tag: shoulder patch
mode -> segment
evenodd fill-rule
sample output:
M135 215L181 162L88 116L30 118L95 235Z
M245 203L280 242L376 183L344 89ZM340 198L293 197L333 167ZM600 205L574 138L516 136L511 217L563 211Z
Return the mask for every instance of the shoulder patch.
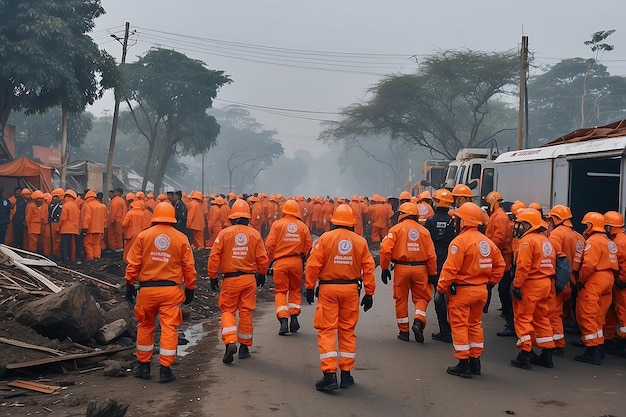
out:
M618 248L614 241L609 241L608 244L608 248L610 253L616 253L618 252Z
M450 245L450 254L453 255L457 254L458 252L458 246L456 245Z
M553 252L553 248L550 242L546 240L546 241L543 242L542 249L544 255L546 256L550 256L552 253Z
M575 252L581 253L584 251L585 247L585 242L581 240L577 240L575 250L577 251Z
M485 257L489 256L491 252L491 247L487 241L481 240L478 245L479 247L479 251L482 256Z

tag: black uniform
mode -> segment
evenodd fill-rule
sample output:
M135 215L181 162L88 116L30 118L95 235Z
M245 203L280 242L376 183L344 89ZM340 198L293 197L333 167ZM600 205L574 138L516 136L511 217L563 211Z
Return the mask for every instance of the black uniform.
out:
M24 247L23 243L25 230L25 211L27 203L26 199L21 197L16 199L15 207L15 211L12 222L13 226L13 246L23 249Z
M177 222L175 228L186 235L188 235L186 226L187 220L187 210L186 206L182 200L177 200L174 204L176 218Z
M6 198L0 191L0 243L4 244L6 235L7 226L10 221L10 210L14 207L8 198Z

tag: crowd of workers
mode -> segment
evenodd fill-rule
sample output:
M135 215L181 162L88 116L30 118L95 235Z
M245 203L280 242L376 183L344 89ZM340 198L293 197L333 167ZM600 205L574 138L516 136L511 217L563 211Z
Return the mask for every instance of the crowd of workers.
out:
M481 374L480 358L484 348L482 315L488 311L492 289L497 285L506 327L497 336L516 336L519 353L510 365L527 370L536 365L553 368L553 354L563 355L566 330L580 333L585 351L574 360L600 365L606 352L624 355L626 344L626 239L623 216L619 212L588 213L581 219L586 228L582 236L573 229L571 209L557 204L545 216L539 204L517 201L505 207L503 196L495 190L486 196L486 210L471 202L472 192L465 184L450 190L442 189L415 197L401 192L396 212L383 196L339 198L271 195L204 195L198 191L161 194L110 192L108 208L102 201L102 194L89 190L80 196L73 190L54 189L49 195L38 190L15 189L12 198L3 197L0 206L0 239L8 244L60 258L64 264L99 258L103 249L124 252L128 300L136 302L138 377L149 379L156 315L161 315L160 382L176 379L169 368L175 358L177 341L176 326L181 324L179 304L192 302L196 281L193 249L211 247L207 268L212 290L218 291L225 364L249 357L253 338L252 312L256 304L256 287L264 285L267 272L273 274L279 335L299 332L303 277L309 305L317 301L313 325L317 330L322 376L315 386L324 391L352 386L359 304L367 312L373 305L375 265L369 247L380 247L381 283L392 281L398 339L409 342L411 330L416 341L423 344L427 304L433 300L440 331L431 335L434 340L451 343L458 364L447 368L448 373L466 378ZM409 311L409 294L415 309Z

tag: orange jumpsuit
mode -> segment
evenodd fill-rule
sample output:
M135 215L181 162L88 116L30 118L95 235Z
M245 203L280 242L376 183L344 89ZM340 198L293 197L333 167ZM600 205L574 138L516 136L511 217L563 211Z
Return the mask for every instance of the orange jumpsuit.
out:
M382 238L386 235L389 219L393 216L393 212L390 212L391 209L384 203L378 203L371 206L369 211L370 215L371 227L371 238L374 243L380 242Z
M426 325L426 309L432 297L432 287L428 283L428 275L437 275L437 260L434 245L429 231L417 222L410 219L404 219L391 228L381 243L380 256L380 263L381 269L388 269L390 262L395 262L393 285L393 297L395 301L396 322L400 332L409 332L408 296L410 290L413 303L415 307L413 319L422 322L422 330Z
M549 233L549 239L553 246L557 256L564 254L568 259L572 272L570 278L570 282L563 291L557 294L555 285L552 286L552 292L553 306L550 316L550 320L553 331L553 337L556 348L565 348L565 338L564 334L563 321L566 316L564 309L564 304L571 299L572 290L571 283L575 281L575 271L579 271L581 262L583 250L585 245L584 238L570 227L563 224L559 224Z
M552 297L553 278L556 272L556 252L548 239L542 234L532 231L524 234L519 242L515 277L513 281L513 288L521 288L522 300L513 299L515 331L518 337L517 346L521 351L530 352L534 339L537 346L542 349L551 349L555 347L552 327L550 323L550 315L553 310L554 301Z
M39 244L42 249L43 256L50 257L52 252L51 230L49 222L49 203L44 202L41 208L42 222Z
M195 261L187 237L170 225L160 223L140 233L128 253L125 280L132 285L138 280L140 288L134 309L135 316L138 321L136 355L140 362L150 362L154 348L155 318L159 315L161 330L159 360L161 365L168 367L172 365L176 357L178 341L177 327L182 323L182 314L179 305L186 299L181 285L184 281L185 289L195 289L196 281ZM165 286L156 286L159 284L170 284Z
M617 314L619 309L624 308L623 304L625 295L623 289L619 288L618 284L620 280L625 280L621 277L626 276L626 236L623 232L619 232L609 235L610 239L617 245L617 255L619 267L619 276L615 278L615 284L613 287L612 302L605 316L605 323L603 327L603 334L605 343L614 339L619 329L618 328L619 319ZM623 306L619 306L620 302ZM624 326L619 325L620 328Z
M583 343L587 347L602 345L604 341L603 328L607 311L612 301L612 293L614 278L619 270L618 257L618 246L604 234L596 232L587 238L578 279L579 289L576 307L576 316L582 334L581 338Z
M222 312L221 319L222 339L225 345L239 341L240 344L251 346L253 342L253 323L252 312L256 307L256 288L255 271L266 275L269 261L263 241L258 231L248 225L234 225L221 230L213 244L208 261L208 274L210 278L217 279L218 270L222 271L224 277L221 284L221 289L218 299L218 304ZM239 322L237 326L236 318L237 310L239 314Z
M127 210L125 200L121 197L117 195L110 201L110 214L111 222L108 231L108 246L110 250L123 249L123 233L122 222Z
M270 261L275 260L273 280L275 287L275 301L276 315L278 319L300 314L302 297L301 289L302 285L303 265L302 257L308 254L312 245L312 239L309 231L305 224L292 215L287 215L283 218L273 223L265 242Z
M466 227L450 243L446 260L442 268L437 286L437 292L447 293L448 301L447 305L448 317L451 328L455 358L460 360L480 357L484 349L484 335L482 325L483 308L487 299L487 284L497 284L502 278L505 268L505 262L500 251L494 243L473 227ZM452 294L451 288L453 284L456 289L456 294Z
M84 241L86 260L97 259L101 257L101 239L104 233L107 217L107 213L106 206L95 198L94 197L90 197L85 200L81 212L82 228L87 230Z
M62 210L62 200L55 204L54 199L49 208L49 220L52 237L52 253L55 257L59 258L61 257L60 242L61 239L60 234L60 226L59 224L60 214Z
M311 230L313 234L320 235L324 232L324 226L323 222L324 218L323 207L323 203L318 200L316 200L313 205L312 209L311 220Z
M354 366L357 337L354 332L359 316L359 290L361 278L366 295L373 295L376 287L374 276L375 263L370 253L366 240L355 233L344 228L337 228L320 236L311 252L306 264L306 289L314 289L319 279L319 297L314 316L313 326L319 331L317 337L322 373L336 373L338 364L341 370L350 371Z
M354 232L361 236L364 236L363 225L362 206L360 202L356 201L350 201L349 205L352 210L355 222L354 228Z
M228 204L224 204L220 206L218 206L220 210L220 220L222 229L226 228L230 226L230 222L228 218L228 216L230 212L230 207Z
M613 298L614 308L617 320L617 338L626 339L626 288L619 288L622 287L626 287L626 235L623 231L611 236L618 247L618 258L620 269L619 277L618 278L619 282L615 285Z
M266 213L267 225L268 229L271 228L272 223L277 220L279 216L278 211L278 202L273 198L268 200L266 208Z
M251 207L251 214L250 225L254 228L260 233L262 232L263 218L264 218L263 213L263 205L259 202L254 202Z
M212 203L208 214L208 220L207 227L209 231L208 247L211 248L215 239L221 230L223 229L222 226L221 214L220 205Z
M31 200L26 204L25 217L26 229L27 233L26 250L33 252L38 252L39 248L39 243L42 226L42 212L43 210L41 206L37 206L35 200Z
M145 220L143 207L141 202L137 201L133 201L130 206L132 207L125 215L122 223L124 238L124 248L123 261L127 263L128 254L136 238L141 232L149 227Z
M80 210L72 197L65 196L59 222L59 230L61 237L61 249L63 261L67 263L71 260L75 259L75 238L80 232Z
M195 248L204 248L204 215L202 207L202 201L194 198L192 198L189 207L187 215L187 221L186 226L192 233L193 237L192 246Z
M323 210L322 208L323 216L323 220L322 220L324 232L326 232L330 230L330 221L332 217L335 208L334 204L329 201L326 201L323 205Z

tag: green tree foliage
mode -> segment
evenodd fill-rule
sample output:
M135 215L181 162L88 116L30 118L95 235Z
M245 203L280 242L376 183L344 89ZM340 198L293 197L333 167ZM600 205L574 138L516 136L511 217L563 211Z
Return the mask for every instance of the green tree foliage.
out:
M161 49L152 49L133 63L125 66L126 88L126 100L137 127L148 144L148 151L144 173L144 189L148 181L153 181L156 190L160 189L165 172L171 157L184 154L196 155L210 149L215 143L219 130L219 126L213 117L206 114L220 87L231 82L230 78L221 71L207 69L202 61L190 59L183 54L171 50Z
M273 160L283 155L284 150L280 142L274 138L276 132L272 130L267 130L253 118L247 110L237 106L229 106L224 109L214 109L212 113L220 123L221 131L216 147L209 154L210 162L226 177L231 191L234 189L240 192L253 190L257 176L263 171L272 166Z
M518 82L519 59L516 51L488 53L469 50L465 51L449 50L430 56L423 60L415 74L389 76L370 89L372 98L364 104L355 104L343 110L343 121L330 125L321 135L322 140L331 141L362 136L388 136L395 140L403 140L428 150L435 156L453 159L460 148L485 146L502 131L515 128L486 122L492 117L492 101L510 93L509 89Z

